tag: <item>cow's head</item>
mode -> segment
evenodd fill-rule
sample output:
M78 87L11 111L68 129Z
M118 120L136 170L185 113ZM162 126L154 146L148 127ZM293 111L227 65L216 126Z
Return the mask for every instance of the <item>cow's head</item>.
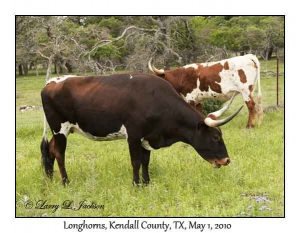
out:
M234 95L233 96L228 104L218 111L208 114L208 116L198 123L197 129L195 133L192 141L192 145L196 150L200 156L209 162L215 167L218 168L222 165L227 166L230 162L230 161L224 141L222 137L222 132L219 127L227 123L235 117L243 107L242 105L235 113L228 117L224 119L218 120L217 117L221 116L228 108L232 102Z

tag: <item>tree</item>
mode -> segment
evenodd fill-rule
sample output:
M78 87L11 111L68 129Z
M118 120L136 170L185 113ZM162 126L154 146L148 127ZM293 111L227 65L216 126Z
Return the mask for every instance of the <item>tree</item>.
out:
M276 16L274 17L268 17L264 18L261 22L261 24L264 30L264 33L263 50L261 54L266 59L270 59L272 56L273 52L277 50L279 48L283 48L284 46L284 18L282 17Z
M27 75L28 73L28 67L29 63L33 61L37 61L37 57L36 54L32 53L31 49L33 45L33 43L31 39L31 35L27 32L34 30L34 29L36 25L34 21L33 21L31 17L22 16L18 16L17 18L16 16L16 66L18 67L18 71L19 75Z
M71 72L75 69L78 74L89 72L104 74L108 72L114 72L119 68L143 72L148 71L147 63L151 57L155 57L155 62L167 69L172 65L181 65L196 62L202 62L221 59L232 56L234 54L250 53L260 54L267 59L271 57L273 52L284 46L284 18L275 16L181 16L175 17L165 16L42 16L16 16L16 51L16 69L20 75L27 74L29 64L37 69L38 64L47 63L47 79L53 71L58 75Z

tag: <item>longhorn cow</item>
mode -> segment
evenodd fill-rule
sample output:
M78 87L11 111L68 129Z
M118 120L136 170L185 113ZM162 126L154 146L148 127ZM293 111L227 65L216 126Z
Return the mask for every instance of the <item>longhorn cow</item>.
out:
M258 123L261 123L263 114L262 107L262 95L260 85L260 63L256 56L251 54L243 55L215 62L197 63L186 65L182 67L171 70L156 69L151 63L153 58L149 60L148 65L149 69L156 75L161 77L168 81L175 89L178 93L182 95L185 100L199 111L202 112L202 104L204 100L210 99L214 99L226 102L232 97L233 93L240 93L248 108L249 115L247 127L250 128L255 126L255 116L256 110L258 117ZM258 86L258 99L257 110L255 108L255 103L253 96L256 82Z
M213 113L208 117L203 116L183 100L167 81L153 75L145 74L119 74L110 76L99 76L77 77L54 78L48 81L41 94L45 117L44 132L41 145L42 163L46 173L50 179L53 175L53 166L56 158L61 175L63 185L69 182L65 165L65 152L69 133L78 133L92 140L99 141L108 141L118 139L127 139L133 170L133 184L140 183L139 169L142 165L142 179L144 183L149 183L150 179L148 172L151 150L169 146L180 141L191 145L201 156L215 167L229 164L230 160L222 137L222 133L219 127L228 122L236 116L241 108L232 115L222 120L215 120ZM53 136L49 143L47 139L47 123L48 122Z

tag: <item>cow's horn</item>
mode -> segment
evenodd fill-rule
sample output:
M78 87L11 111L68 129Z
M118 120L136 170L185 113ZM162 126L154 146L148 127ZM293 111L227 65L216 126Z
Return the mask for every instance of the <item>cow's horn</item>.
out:
M164 75L164 70L162 69L159 70L152 65L151 66L152 59L151 57L148 63L148 67L153 73L162 75L163 73Z
M212 127L216 127L221 126L227 123L235 117L240 111L243 107L243 104L235 113L228 117L224 119L220 120L213 120L212 118L208 117L205 118L204 123L208 126Z
M230 100L224 107L219 110L208 114L208 116L211 115L215 116L217 118L221 116L226 110L227 112L227 110L230 106L231 105L236 94L236 92L234 92Z

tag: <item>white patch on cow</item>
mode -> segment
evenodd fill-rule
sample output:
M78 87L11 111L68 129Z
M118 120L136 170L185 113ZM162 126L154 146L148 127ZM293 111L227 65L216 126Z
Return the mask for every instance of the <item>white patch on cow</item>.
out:
M130 79L134 78L132 77L134 76L130 75Z
M92 140L99 141L107 141L121 139L127 139L128 137L127 131L125 126L123 124L118 132L111 133L104 137L100 137L96 136L93 135L88 132L84 132L79 126L77 122L75 125L68 121L61 124L61 128L59 132L58 133L54 132L53 131L54 135L61 134L62 134L66 137L68 136L71 130L83 136Z
M193 92L187 93L187 96L186 94L185 99L187 102L192 101L198 102L196 101L198 100L200 93L201 95L200 87L199 89L200 85L200 81L201 80L197 79L197 86L196 88L191 91Z
M219 62L207 62L205 63L201 63L202 66L205 67L214 65L218 63Z
M78 77L80 76L72 75L65 75L61 77L56 77L49 79L46 83L46 85L50 83L51 82L52 82L58 83L64 81L69 78L72 77Z
M183 66L185 69L190 68L191 67L195 69L195 70L198 69L198 65L194 63L195 64L191 64Z
M151 147L151 146L147 140L144 140L144 138L141 139L142 147L145 149L151 151L151 150L155 150L155 149Z
M187 93L185 97L181 94L185 100L187 102L194 101L196 105L197 104L200 103L204 100L207 99L211 99L212 97L216 99L217 99L220 97L220 93L219 93L212 91L210 87L209 86L208 91L201 91L200 88L200 81L201 80L197 79L197 85L195 89L194 89L189 93Z
M57 132L53 131L54 135L61 134L62 134L66 137L67 137L70 131L70 129L75 125L71 124L68 120L67 122L61 123L61 127L59 132L55 133Z

